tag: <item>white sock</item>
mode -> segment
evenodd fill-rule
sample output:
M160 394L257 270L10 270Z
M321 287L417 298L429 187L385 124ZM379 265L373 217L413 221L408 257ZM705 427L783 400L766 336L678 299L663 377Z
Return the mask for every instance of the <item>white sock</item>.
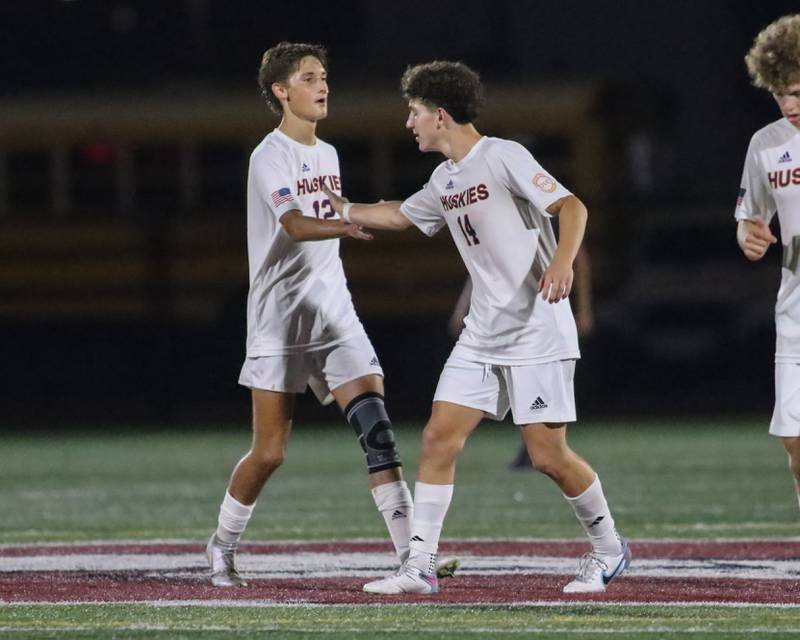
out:
M219 540L227 544L236 545L239 541L244 530L252 514L255 504L247 506L239 502L226 491L225 496L220 508L216 535Z
M563 496L572 506L578 519L586 532L591 542L594 552L600 555L611 556L616 556L622 553L622 549L619 537L614 526L614 521L603 493L599 477L595 476L594 482L582 493L575 497Z
M401 563L407 559L409 551L409 540L411 536L411 524L413 517L413 504L411 494L405 481L401 480L387 483L374 487L372 493L376 506L383 517L398 557Z
M439 485L416 482L414 496L414 517L411 529L409 564L428 574L435 574L436 568L436 557L441 532L446 514L453 496L453 484Z

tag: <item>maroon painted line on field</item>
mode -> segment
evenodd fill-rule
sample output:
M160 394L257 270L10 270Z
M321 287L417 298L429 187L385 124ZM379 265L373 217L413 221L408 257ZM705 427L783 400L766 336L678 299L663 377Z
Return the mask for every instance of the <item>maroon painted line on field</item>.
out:
M11 574L0 577L0 602L118 602L122 601L257 600L281 603L334 604L389 604L421 602L433 604L503 604L536 601L554 601L636 603L708 602L766 604L796 604L800 602L800 581L678 578L648 578L622 577L604 593L588 595L565 595L560 589L569 578L561 576L538 575L498 576L460 576L444 583L441 593L434 596L405 595L397 596L374 596L362 592L363 578L333 578L252 580L247 588L233 589L215 588L200 580L166 580L130 573L76 574L38 572Z
M683 541L630 541L636 558L691 559L721 559L780 560L800 558L800 540L774 540L714 541L691 540ZM576 557L590 550L586 542L568 541L443 541L440 547L440 555L513 556ZM0 547L0 557L21 557L89 554L154 554L205 553L204 545L188 543L104 543L97 544L53 545L25 545ZM240 553L270 554L321 553L394 553L391 544L381 541L274 543L245 543L240 548Z

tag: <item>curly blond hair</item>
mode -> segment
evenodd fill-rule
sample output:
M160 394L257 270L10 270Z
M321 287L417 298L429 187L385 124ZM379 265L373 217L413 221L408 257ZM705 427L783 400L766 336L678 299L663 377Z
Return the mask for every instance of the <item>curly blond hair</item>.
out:
M744 59L753 85L767 90L773 93L784 93L789 86L800 83L800 14L783 16L765 28L756 36L753 46Z

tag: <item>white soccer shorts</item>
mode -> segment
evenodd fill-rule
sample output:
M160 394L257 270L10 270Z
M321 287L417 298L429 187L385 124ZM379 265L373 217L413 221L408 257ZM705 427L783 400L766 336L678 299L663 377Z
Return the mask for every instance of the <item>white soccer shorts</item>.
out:
M361 333L342 342L322 349L286 355L251 357L246 358L240 373L239 383L247 388L292 393L303 393L309 385L319 401L326 405L333 401L330 391L358 378L373 374L383 376L383 372L374 349L365 333Z
M775 363L775 406L769 429L770 434L781 437L800 437L800 364L794 363Z
M469 360L453 350L444 367L434 397L434 401L444 401L481 410L491 419L502 421L510 407L514 423L520 425L543 423L561 424L576 421L573 380L576 360L561 360L543 364L510 366L489 364Z

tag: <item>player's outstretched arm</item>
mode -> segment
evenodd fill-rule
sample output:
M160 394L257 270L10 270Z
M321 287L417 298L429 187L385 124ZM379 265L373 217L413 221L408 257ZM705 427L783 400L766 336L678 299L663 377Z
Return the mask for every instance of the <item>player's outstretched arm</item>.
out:
M588 215L586 208L576 196L571 195L560 199L547 208L547 213L559 217L559 241L552 261L540 280L539 287L542 297L552 303L565 299L569 296L572 287L574 274L572 266L582 241Z
M330 201L333 208L345 220L357 225L373 229L401 231L411 227L412 223L400 210L401 201L392 201L369 204L356 204L350 203L323 186L323 190Z
M759 217L747 220L740 220L737 227L737 241L745 256L752 261L756 261L762 258L771 244L777 243L777 238L773 235L767 222Z
M374 237L362 229L359 225L346 223L335 219L324 220L304 216L301 211L294 209L284 214L279 221L289 236L297 242L314 241L346 237L350 237L362 240L370 240Z

